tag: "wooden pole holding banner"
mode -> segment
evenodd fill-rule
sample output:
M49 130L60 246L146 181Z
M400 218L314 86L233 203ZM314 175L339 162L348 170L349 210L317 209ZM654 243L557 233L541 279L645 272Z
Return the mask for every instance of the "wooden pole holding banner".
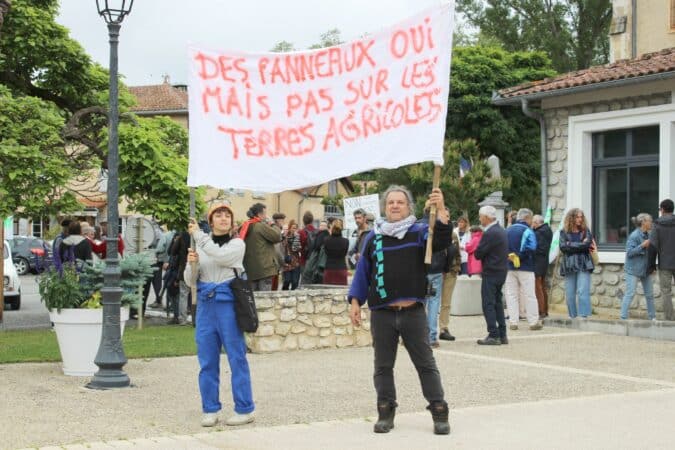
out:
M198 276L197 264L194 260L191 264L191 276L192 274L191 285L192 311L191 312L193 325L196 325L196 320L197 290L196 284ZM189 210L190 220L197 222L195 216L195 187L190 187ZM195 240L191 233L190 238L190 248L195 250Z
M425 264L430 265L432 260L432 246L433 236L437 213L437 208L435 204L430 206L429 220L428 237L426 247L425 260ZM441 166L435 165L434 169L432 189L438 188L440 183Z

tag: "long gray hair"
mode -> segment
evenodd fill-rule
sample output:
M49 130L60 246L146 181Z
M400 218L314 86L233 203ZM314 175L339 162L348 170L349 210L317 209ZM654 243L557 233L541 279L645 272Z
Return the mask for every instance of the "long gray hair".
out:
M388 195L394 192L401 192L405 194L411 214L415 213L414 212L414 200L411 192L406 187L399 185L390 185L385 191L382 196L380 203L381 212L384 216L386 213L386 204Z

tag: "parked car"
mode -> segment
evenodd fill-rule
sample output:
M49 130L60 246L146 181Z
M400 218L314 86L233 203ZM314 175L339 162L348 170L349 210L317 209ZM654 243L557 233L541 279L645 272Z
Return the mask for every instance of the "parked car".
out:
M8 242L4 240L3 257L4 276L3 283L4 301L6 305L10 305L15 310L19 310L21 303L21 292L20 279L12 262L10 246Z
M45 269L51 259L51 244L41 239L34 237L18 236L14 236L11 241L12 257L16 270L19 275L26 275L29 271L36 272L40 272Z

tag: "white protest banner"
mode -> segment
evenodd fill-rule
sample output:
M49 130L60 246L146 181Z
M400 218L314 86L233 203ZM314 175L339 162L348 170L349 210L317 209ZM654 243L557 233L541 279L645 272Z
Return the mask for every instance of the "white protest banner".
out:
M344 229L353 230L357 228L353 215L354 211L360 208L366 211L366 213L371 213L376 219L380 217L379 195L375 194L363 196L344 198L343 203L344 218L345 224Z
M441 165L448 98L454 1L434 8L370 36L338 46L303 52L254 54L234 51L216 51L194 46L189 47L189 90L190 140L188 185L276 192L316 185L335 179L376 168L391 168L422 161L432 161Z

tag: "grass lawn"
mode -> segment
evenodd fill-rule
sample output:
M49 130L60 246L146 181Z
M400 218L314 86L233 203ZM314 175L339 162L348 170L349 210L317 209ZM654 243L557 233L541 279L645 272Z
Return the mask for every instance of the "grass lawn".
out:
M123 340L124 349L127 358L147 358L192 355L196 355L196 346L194 340L194 329L190 326L150 326L140 330L133 328L125 329ZM61 357L59 352L56 334L50 330L7 331L0 333L0 363L39 362L60 361Z

